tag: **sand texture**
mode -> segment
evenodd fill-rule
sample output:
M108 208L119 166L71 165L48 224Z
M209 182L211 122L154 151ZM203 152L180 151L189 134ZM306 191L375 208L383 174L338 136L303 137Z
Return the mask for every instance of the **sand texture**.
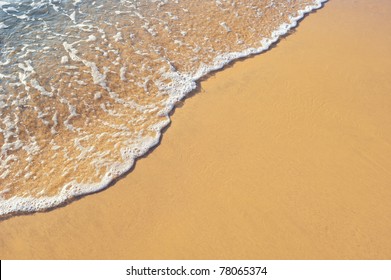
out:
M340 1L331 0L324 7L301 22L296 32L282 40L268 52L234 64L201 82L199 91L177 108L159 146L145 158L138 161L133 171L109 189L86 197L50 212L14 217L0 222L0 259L329 259L391 259L391 92L391 1L350 0Z

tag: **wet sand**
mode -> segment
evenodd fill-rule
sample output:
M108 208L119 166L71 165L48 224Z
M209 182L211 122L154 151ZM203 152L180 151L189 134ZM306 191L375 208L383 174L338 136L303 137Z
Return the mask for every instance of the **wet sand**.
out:
M267 53L239 62L202 82L200 91L185 101L172 117L172 125L165 133L159 147L137 163L133 171L109 189L83 198L67 206L49 212L11 218L0 222L0 259L329 259L391 259L391 95L391 23L388 17L391 13L391 4L385 0L370 1L360 0L331 1L323 8L305 19L294 34L287 37Z

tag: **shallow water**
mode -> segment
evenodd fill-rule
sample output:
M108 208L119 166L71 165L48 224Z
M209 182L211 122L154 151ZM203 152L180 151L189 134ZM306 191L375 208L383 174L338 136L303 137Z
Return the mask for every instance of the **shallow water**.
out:
M170 122L168 114L178 100L195 88L197 80L209 72L220 68L234 59L263 51L284 34L307 12L320 7L321 0L257 0L224 1L198 0L87 1L43 0L39 1L0 0L0 144L1 148L0 177L0 215L18 211L35 211L52 207L74 196L94 192L107 186L112 180L130 169L136 158L158 143L161 130Z

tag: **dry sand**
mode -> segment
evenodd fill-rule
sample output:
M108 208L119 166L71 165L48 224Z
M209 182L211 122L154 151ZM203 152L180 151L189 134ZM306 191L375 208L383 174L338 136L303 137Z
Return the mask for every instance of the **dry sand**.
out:
M294 34L282 40L277 47L259 56L239 62L201 83L202 90L176 111L159 147L145 158L137 162L135 170L108 190L86 197L67 206L50 212L16 217L0 222L0 258L91 259L341 259L391 259L391 38L391 1L344 0L331 1L321 10L305 19Z

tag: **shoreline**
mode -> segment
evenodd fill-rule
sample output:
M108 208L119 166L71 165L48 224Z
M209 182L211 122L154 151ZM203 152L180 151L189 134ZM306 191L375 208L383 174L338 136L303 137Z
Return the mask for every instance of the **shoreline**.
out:
M34 259L385 259L390 258L391 243L387 238L391 233L391 208L389 204L391 176L386 166L391 166L391 127L389 123L391 99L387 94L391 86L387 75L390 64L384 57L391 42L390 27L386 15L391 6L382 0L372 4L362 0L345 3L329 1L326 8L302 22L296 32L274 48L254 57L237 61L201 82L199 93L182 101L185 106L176 108L170 125L157 149L135 164L136 168L110 188L52 211L14 217L0 222L0 244L1 258ZM382 40L369 51L365 44ZM375 26L381 26L385 31L369 33Z
M278 45L280 41L293 33L298 28L301 21L318 10L324 7L328 0L315 0L314 6L308 6L303 10L298 10L298 16L290 19L290 23L283 22L279 28L272 33L272 37L261 40L262 47L246 49L239 53L226 53L215 58L219 63L197 72L190 83L194 83L194 88L188 92L186 91L179 93L170 93L175 100L178 96L179 101L169 103L166 109L169 112L164 116L168 117L159 128L159 132L158 137L149 143L146 152L132 158L130 162L121 163L121 168L126 171L119 176L111 179L90 185L80 185L76 185L76 189L71 188L66 192L62 192L53 197L13 197L10 199L1 201L3 204L1 208L8 209L4 212L0 208L0 222L9 219L13 217L48 212L64 207L82 198L99 193L113 186L120 180L125 177L134 170L136 163L139 159L145 158L160 145L164 132L171 126L171 117L174 113L176 108L176 104L180 102L182 103L189 97L195 95L202 82L219 72L233 66L236 62L245 60L266 53ZM116 173L112 169L105 174ZM68 182L63 189L68 185L73 182ZM11 209L20 209L15 211ZM189 83L188 87L192 87Z

